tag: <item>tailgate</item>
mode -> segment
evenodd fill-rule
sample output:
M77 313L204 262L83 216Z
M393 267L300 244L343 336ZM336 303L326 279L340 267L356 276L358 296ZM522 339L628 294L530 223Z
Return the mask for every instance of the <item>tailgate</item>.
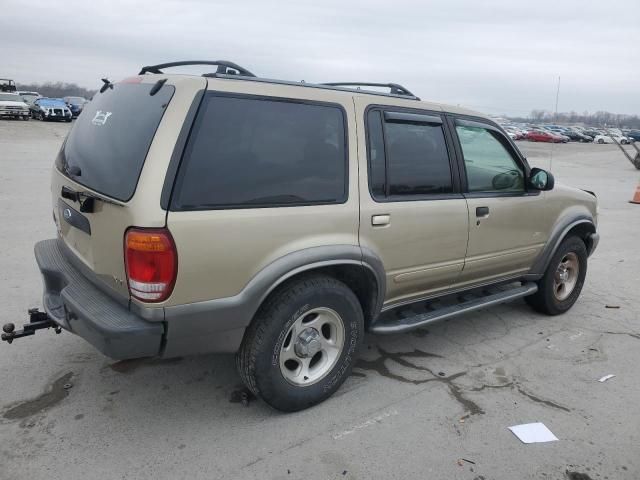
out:
M206 80L195 77L176 78L162 75L147 75L126 80L96 94L91 102L87 104L64 143L57 157L51 184L54 216L59 235L72 253L82 261L95 276L93 280L108 286L112 294L124 303L129 299L124 263L123 244L125 231L130 227L164 227L167 213L160 207L160 196L167 168L183 121L197 91L206 86ZM74 201L62 195L63 188L100 197L93 202L93 208L82 208L83 197ZM157 92L153 92L155 84L161 79L167 79Z

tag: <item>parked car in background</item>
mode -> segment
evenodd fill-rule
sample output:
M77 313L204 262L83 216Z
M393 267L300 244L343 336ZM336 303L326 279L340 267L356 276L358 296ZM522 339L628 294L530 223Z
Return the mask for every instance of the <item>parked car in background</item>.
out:
M565 142L562 137L551 132L546 130L538 129L532 129L527 133L526 138L527 140L535 142L561 143Z
M84 106L88 102L85 98L76 96L68 96L63 98L67 106L68 106L72 113L73 118L77 118L82 111Z
M561 138L561 143L566 143L570 141L570 137L564 134L561 128L554 126L542 126L541 129L548 132Z
M626 138L627 137L632 139L635 141L640 141L640 130L627 130L629 131L625 131Z
M571 127L567 127L561 132L565 135L569 137L572 141L585 142L593 142L593 137L585 134Z
M611 133L609 134L601 134L597 135L594 139L594 143L603 144L617 143L625 145L631 143L627 137L619 135L616 133ZM614 141L615 138L615 143Z
M63 99L59 98L48 98L45 97L35 100L30 107L31 117L35 119L43 120L55 120L71 122L73 115L71 111L67 106Z
M29 120L29 107L17 93L0 92L0 118L11 118Z
M36 99L41 98L41 96L38 92L32 91L17 91L17 92L28 105L31 105Z
M504 127L505 130L511 139L516 140L520 140L524 138L524 134L516 128L506 126L508 127Z
M15 92L16 90L15 82L13 80L9 79L4 79L0 78L0 92Z
M621 129L617 128L604 128L604 134L611 137L615 138L619 143L625 143L621 140L625 140L627 144L628 143L633 143L635 140L632 138L627 136Z

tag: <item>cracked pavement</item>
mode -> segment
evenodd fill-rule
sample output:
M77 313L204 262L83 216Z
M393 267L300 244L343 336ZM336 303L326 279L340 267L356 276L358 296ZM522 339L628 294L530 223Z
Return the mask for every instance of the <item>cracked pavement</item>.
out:
M171 478L264 478L505 479L639 479L640 414L637 407L640 390L640 265L640 205L628 204L640 175L613 145L549 144L518 143L533 165L548 169L553 148L553 171L559 181L597 192L600 203L600 246L590 261L585 288L576 306L563 317L547 317L534 312L521 302L486 309L406 334L381 337L367 336L355 372L333 398L312 409L293 414L277 413L258 400L244 398L232 356L212 355L170 360L110 361L74 335L44 331L10 345L0 345L0 479ZM50 212L49 171L69 125L4 121L0 123L0 148L2 152L0 234L4 250L0 265L2 303L1 322L25 323L27 307L40 305L41 282L31 250L35 241L56 235ZM506 427L540 420L560 439L553 443L524 445ZM597 380L610 372L617 376L601 384Z

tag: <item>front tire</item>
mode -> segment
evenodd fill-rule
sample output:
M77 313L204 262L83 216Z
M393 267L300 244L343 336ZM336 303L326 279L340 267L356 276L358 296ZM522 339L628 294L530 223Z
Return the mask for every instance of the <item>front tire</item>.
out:
M584 241L578 237L572 236L564 240L552 258L542 279L538 281L538 291L533 295L524 298L536 311L550 315L559 315L569 310L577 300L583 287L587 269L587 260L588 254Z
M308 275L286 284L269 297L261 307L247 330L236 359L238 371L248 389L272 407L282 411L291 412L305 409L321 402L331 396L351 373L364 333L364 318L361 306L355 294L343 283L326 275Z

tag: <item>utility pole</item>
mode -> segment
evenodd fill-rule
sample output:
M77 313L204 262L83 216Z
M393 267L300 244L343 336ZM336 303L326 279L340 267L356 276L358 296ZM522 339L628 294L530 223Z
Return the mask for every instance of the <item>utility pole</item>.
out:
M559 75L558 79L556 96L555 107L555 114L554 123L557 123L558 119L558 103L559 99L560 81L561 77Z

